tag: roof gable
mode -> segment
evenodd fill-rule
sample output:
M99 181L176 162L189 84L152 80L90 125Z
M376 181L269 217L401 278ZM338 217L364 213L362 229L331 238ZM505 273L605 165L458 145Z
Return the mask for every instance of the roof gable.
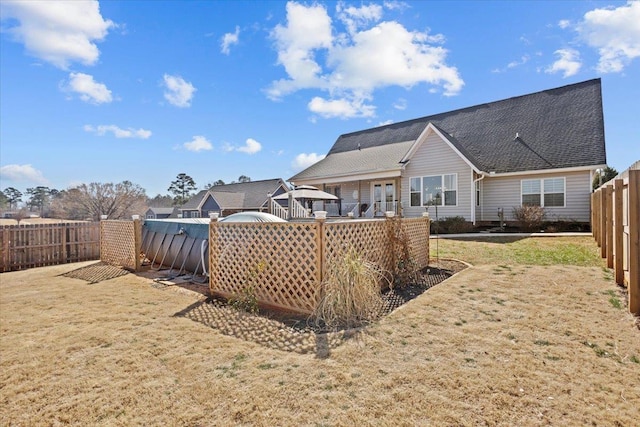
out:
M398 143L402 141L417 141L428 125L432 124L452 147L479 170L501 173L606 164L604 129L600 78L575 84L416 119L342 135L335 142L327 157L340 153Z

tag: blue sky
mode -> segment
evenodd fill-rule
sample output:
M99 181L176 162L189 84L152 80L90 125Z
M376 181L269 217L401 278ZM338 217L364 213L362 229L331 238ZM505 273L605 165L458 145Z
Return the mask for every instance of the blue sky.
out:
M199 188L218 179L228 182L246 174L254 180L281 177L286 179L323 156L340 134L566 85L598 77L602 80L608 164L622 172L640 156L640 2L608 1L507 1L335 2L225 1L1 1L0 49L0 189L12 186L21 191L40 184L60 190L82 183L131 181L144 187L150 197L166 193L171 181L182 171L193 177Z

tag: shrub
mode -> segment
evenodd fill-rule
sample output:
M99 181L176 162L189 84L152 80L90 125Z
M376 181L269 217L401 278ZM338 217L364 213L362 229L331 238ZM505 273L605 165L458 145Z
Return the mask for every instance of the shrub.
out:
M473 225L471 223L467 222L465 218L461 216L455 216L453 217L447 217L431 222L431 233L449 234L453 234L469 232L473 229Z
M229 299L228 304L236 309L250 313L255 314L259 312L259 306L256 294L256 279L259 273L263 271L265 267L265 263L261 261L261 262L257 264L255 268L250 271L242 289L240 293Z
M386 220L391 224L390 230L389 239L393 247L395 265L393 273L393 287L401 289L406 287L410 284L420 283L420 274L418 266L415 260L411 255L409 244L410 242L401 218L397 216Z
M546 215L544 208L539 206L524 205L522 206L513 208L513 216L518 221L521 228L528 231L540 230Z
M375 320L380 314L383 305L380 282L384 277L375 264L365 260L355 249L351 248L342 256L338 256L328 267L326 276L322 284L323 295L313 315L318 325L323 323L330 328L335 328L339 326L350 327L357 326L365 322Z

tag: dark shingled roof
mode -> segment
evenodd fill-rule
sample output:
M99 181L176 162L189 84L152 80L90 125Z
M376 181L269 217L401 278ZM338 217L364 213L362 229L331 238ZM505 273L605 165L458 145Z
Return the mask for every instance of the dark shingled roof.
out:
M262 207L268 199L268 193L274 193L281 185L287 188L286 183L280 178L272 179L214 186L207 190L202 190L194 196L179 209L184 210L196 210L208 192L210 192L223 209L256 209Z
M407 141L415 141L429 123L437 127L462 154L481 171L501 173L585 166L606 164L601 88L600 78L575 84L416 119L342 135L337 140L329 152L326 161L333 154Z

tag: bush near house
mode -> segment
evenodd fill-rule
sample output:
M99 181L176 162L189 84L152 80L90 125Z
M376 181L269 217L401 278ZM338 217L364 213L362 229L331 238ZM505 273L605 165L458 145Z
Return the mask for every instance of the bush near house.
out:
M467 222L465 218L461 216L456 216L452 217L447 217L437 220L431 222L431 233L434 234L438 233L441 234L451 234L466 233L472 231L474 227L470 222Z
M513 208L513 216L523 230L530 231L540 231L546 215L544 208L539 206L524 205L522 206Z

